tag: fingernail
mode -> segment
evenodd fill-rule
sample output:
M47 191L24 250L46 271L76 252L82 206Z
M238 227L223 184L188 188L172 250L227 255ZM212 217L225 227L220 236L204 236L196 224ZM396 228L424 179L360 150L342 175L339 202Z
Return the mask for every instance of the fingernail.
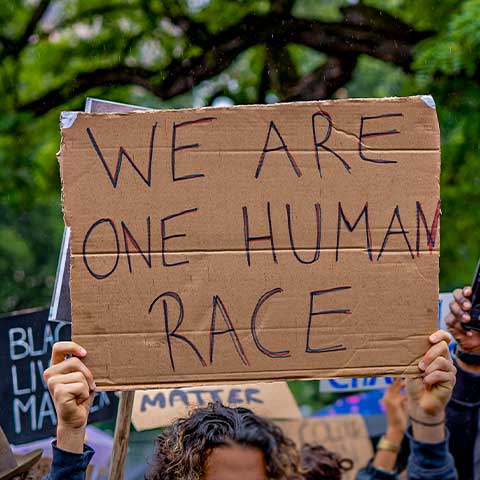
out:
M470 320L470 315L466 314L463 314L462 316L462 320L465 322L469 322Z
M471 307L471 303L469 301L465 301L463 304L463 308L466 309L472 308Z
M80 348L80 354L82 355L86 355L87 353L87 352L84 348Z
M440 335L439 335L435 333L430 336L430 340L433 342L435 342L441 339Z
M92 384L92 390L95 390L96 388L96 384L94 381Z
M425 369L425 364L423 360L419 362L419 366L418 364L420 370L424 371Z

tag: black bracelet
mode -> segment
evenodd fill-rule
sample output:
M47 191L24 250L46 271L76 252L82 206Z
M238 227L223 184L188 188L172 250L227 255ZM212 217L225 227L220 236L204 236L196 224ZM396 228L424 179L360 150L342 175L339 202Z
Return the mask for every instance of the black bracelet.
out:
M480 353L466 352L460 349L458 344L457 343L454 353L456 357L465 363L471 365L480 365Z
M432 427L433 427L441 425L445 423L445 419L444 417L441 421L433 423L429 423L421 421L410 416L410 420L413 422L423 426Z

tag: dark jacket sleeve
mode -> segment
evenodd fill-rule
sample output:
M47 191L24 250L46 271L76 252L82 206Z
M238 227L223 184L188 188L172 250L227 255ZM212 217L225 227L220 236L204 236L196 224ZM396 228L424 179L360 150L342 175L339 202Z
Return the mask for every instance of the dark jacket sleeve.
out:
M50 474L43 480L85 480L86 476L86 470L89 463L95 452L92 448L87 445L85 445L83 453L74 453L65 451L60 449L56 446L56 442L53 442L52 446L53 452L53 459Z
M387 472L383 470L377 468L373 465L371 460L366 467L362 469L358 472L356 476L356 480L397 480L398 476L396 472Z
M453 455L460 479L470 479L474 478L474 449L476 440L478 433L478 416L480 404L480 375L463 370L457 363L457 367L456 382L451 399L446 409L447 417L447 426L450 432L450 451Z
M448 452L448 444L449 436L448 431L444 441L436 443L424 443L416 441L411 434L411 428L407 430L410 446L410 454L407 467L407 476L408 480L458 480L458 476L455 467L452 455ZM398 476L397 472L386 472L377 468L372 465L372 460L368 465L357 473L356 480L397 480Z
M416 441L411 434L411 426L407 432L410 442L410 446L411 452L408 460L407 469L407 478L410 480L457 480L458 477L453 458L448 449L449 434L447 429L446 437L444 441L436 443L424 443Z

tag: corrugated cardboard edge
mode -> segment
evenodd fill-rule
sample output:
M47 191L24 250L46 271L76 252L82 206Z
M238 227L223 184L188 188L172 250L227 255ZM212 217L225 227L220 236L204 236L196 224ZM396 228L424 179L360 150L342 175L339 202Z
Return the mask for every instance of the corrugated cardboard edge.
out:
M320 103L324 106L337 105L344 103L355 104L363 103L368 101L371 102L373 98L347 98L349 99L323 100L316 100L292 102L281 102L273 104L257 104L239 105L215 107L216 106L208 106L192 108L172 109L148 109L140 107L137 109L118 112L97 112L67 111L61 112L61 117L65 116L66 128L70 128L73 124L77 116L92 118L98 116L120 117L135 114L147 114L163 112L167 113L178 112L190 113L195 112L215 111L220 108L224 111L248 110L252 109L257 110L270 109L274 106L290 105L294 103L299 106L315 103ZM406 100L415 101L420 101L430 108L436 109L434 98L429 94L401 97L388 97L376 98L375 101L379 103L388 103L405 102ZM75 118L70 125L69 122L73 115Z

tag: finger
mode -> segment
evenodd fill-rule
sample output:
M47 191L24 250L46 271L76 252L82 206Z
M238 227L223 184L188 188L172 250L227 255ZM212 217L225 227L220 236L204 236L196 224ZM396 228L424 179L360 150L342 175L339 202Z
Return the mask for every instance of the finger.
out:
M458 318L461 318L464 313L464 311L461 305L461 304L456 301L452 301L449 305L450 311L452 314Z
M470 310L472 305L471 304L471 303L467 301L463 306L459 305L458 302L451 302L450 305L450 309L451 313L455 318L456 320L460 319L462 322L466 322L470 321L470 317L471 318L469 314L466 310Z
M472 288L469 286L467 286L463 288L463 295L466 297L470 297L472 294Z
M84 383L80 382L79 383L59 384L55 389L53 394L55 402L61 402L70 398L71 397L76 397L79 404L89 399L91 393L87 386Z
M456 378L454 372L446 372L437 370L424 377L423 381L425 385L431 387L442 384L446 386L450 389L454 388Z
M458 319L457 318L454 314L450 312L447 315L445 318L445 324L446 324L448 328L453 329L453 328L457 328Z
M443 330L438 330L431 335L430 335L429 339L430 343L435 344L437 344L443 342L450 343L452 337L451 336L447 331Z
M393 394L394 392L397 396L400 392L402 387L402 382L400 378L395 378L390 387L391 387Z
M63 385L81 383L85 386L86 389L91 390L86 379L83 374L84 373L78 372L75 372L62 375L57 375L49 378L47 385L50 392L55 392L55 390L59 385Z
M470 310L471 307L472 309L472 304L470 302L466 302L463 307L457 303L459 302L453 302L451 303L450 304L450 312L452 312L447 315L453 315L457 321L460 320L463 322L469 322L470 320L470 315L464 310Z
M443 357L450 360L450 353L448 347L447 341L442 341L433 345L426 353L423 357L419 364L419 368L424 371L435 359L439 357Z
M450 372L454 371L455 368L452 361L444 357L437 357L436 359L432 361L432 362L425 370L425 376L429 375L430 374L436 370Z
M44 373L44 377L47 382L50 377L57 375L61 375L78 371L83 373L91 389L94 390L96 387L93 377L92 373L90 371L80 359L76 357L72 357L47 369Z
M52 351L51 364L55 365L63 361L67 355L71 355L76 356L81 358L85 357L87 353L85 349L76 343L72 342L64 341L66 342L56 342L53 347Z
M456 301L461 304L465 301L465 297L464 294L463 289L458 288L453 291L453 297L455 300Z

